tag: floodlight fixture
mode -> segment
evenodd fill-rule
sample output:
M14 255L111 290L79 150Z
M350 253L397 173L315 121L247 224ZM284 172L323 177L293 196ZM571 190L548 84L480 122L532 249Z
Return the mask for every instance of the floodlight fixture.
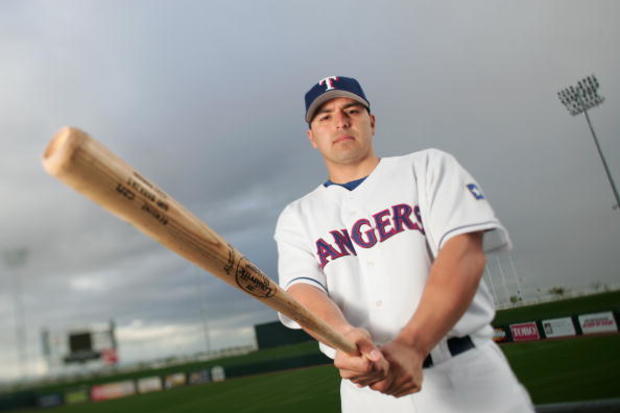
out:
M612 176L604 156L587 111L603 103L605 99L598 94L599 83L595 75L593 74L578 81L576 86L570 86L558 92L558 97L572 116L584 113L592 135L595 144L602 162L615 197L616 203L613 207L614 210L620 208L620 197L617 190Z
M604 97L598 95L599 83L594 75L591 75L578 81L577 85L566 88L557 93L561 102L564 104L571 115L575 116L604 102Z

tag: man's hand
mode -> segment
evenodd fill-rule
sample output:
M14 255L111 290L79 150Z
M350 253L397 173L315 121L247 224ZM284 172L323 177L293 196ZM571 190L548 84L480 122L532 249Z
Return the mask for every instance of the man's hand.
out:
M389 367L388 361L384 357L381 352L373 343L370 335L366 330L358 328L354 328L345 333L345 336L356 344L358 349L358 354L353 356L338 350L334 362L335 367L339 369L341 378L349 380L361 387L368 386L385 379L388 373Z
M389 361L390 366L389 373L385 379L369 386L373 389L383 393L399 397L420 391L422 384L422 365L425 357L449 331L462 316L470 305L476 292L483 273L486 260L483 249L483 232L473 232L455 236L449 239L441 249L431 268L421 300L414 314L394 340L381 348L385 358Z
M421 391L423 378L422 367L425 356L413 347L398 341L393 341L380 348L383 354L389 363L389 373L384 380L375 383L371 385L371 389L379 391L382 393L396 397L400 397Z
M351 326L344 317L341 311L325 292L313 286L301 283L292 285L288 290L289 294L338 331L345 335L350 341L356 344L359 354L351 356L341 351L337 351L334 363L335 367L339 369L341 377L352 381L362 388L385 378L389 367L388 363L379 350L374 344L368 331ZM321 340L320 336L316 335L312 330L305 330L317 340Z

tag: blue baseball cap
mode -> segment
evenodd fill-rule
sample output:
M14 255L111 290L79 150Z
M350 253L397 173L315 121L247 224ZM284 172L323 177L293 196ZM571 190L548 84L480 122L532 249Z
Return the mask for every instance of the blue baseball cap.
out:
M346 97L354 100L362 104L369 110L370 105L358 81L352 78L340 76L329 76L322 79L309 90L305 95L306 115L306 122L310 123L313 118L315 113L321 105L329 100L339 97Z

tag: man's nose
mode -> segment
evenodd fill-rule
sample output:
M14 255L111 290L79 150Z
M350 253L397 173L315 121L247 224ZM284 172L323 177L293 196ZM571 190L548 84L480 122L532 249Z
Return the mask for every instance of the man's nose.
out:
M339 128L348 128L350 125L350 118L347 113L341 112L336 112L335 117L336 126Z

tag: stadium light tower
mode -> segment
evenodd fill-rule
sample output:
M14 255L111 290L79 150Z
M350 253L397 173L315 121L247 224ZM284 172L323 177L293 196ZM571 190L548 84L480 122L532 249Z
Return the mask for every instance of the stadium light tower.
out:
M577 86L571 86L558 92L559 99L564 104L571 115L575 116L581 113L584 113L597 149L604 167L615 197L616 203L612 209L620 208L620 198L608 166L599 143L588 114L588 110L597 106L604 102L604 97L598 95L599 82L593 74L592 75L578 81Z
M27 366L26 329L24 313L22 284L20 267L24 266L27 260L28 252L27 248L16 248L3 253L6 264L13 270L14 283L13 288L13 308L15 335L15 344L20 374L20 378L24 378L28 373Z

